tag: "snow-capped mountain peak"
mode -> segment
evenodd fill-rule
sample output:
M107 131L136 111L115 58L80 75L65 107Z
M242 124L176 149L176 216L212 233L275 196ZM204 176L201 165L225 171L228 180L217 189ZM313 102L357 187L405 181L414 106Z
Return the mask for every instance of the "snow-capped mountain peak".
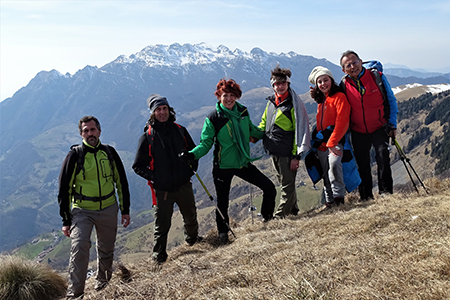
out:
M244 57L251 58L252 55L239 49L232 51L224 45L220 45L216 48L205 43L193 44L182 44L175 43L171 45L163 45L159 44L146 47L139 52L128 56L123 55L118 57L113 63L123 63L128 64L140 62L144 62L147 67L153 67L157 66L162 67L179 67L190 64L200 65L207 64L217 61L230 61L235 59L238 57Z

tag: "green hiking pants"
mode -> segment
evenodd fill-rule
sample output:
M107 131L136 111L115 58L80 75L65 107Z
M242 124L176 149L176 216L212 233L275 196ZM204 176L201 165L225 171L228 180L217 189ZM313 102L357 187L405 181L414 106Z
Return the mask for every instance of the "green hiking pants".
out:
M297 202L297 197L295 183L296 176L297 170L292 171L290 168L291 164L291 157L272 156L273 164L278 174L278 178L281 185L281 195L279 205L275 213L275 216L280 217L285 217L292 213L292 214L296 214L299 210Z

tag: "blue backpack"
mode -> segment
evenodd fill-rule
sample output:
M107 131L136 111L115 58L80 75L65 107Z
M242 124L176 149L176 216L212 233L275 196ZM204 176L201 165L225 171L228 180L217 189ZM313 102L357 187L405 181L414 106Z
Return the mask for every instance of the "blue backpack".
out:
M344 180L347 192L351 192L361 184L361 180L354 156L352 148L350 141L350 132L348 131L345 135L344 149L343 153L342 164ZM312 147L305 157L305 163L308 174L313 182L315 184L323 178L324 172L318 157L317 152L318 151L315 145L319 146L323 141L324 143L323 136L327 139L329 138L330 134L318 132L315 136L311 142ZM325 131L334 129L332 128L327 128Z

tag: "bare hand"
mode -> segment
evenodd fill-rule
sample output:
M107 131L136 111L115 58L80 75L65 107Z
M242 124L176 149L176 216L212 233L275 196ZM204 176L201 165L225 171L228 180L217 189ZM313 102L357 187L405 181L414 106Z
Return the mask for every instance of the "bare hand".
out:
M250 136L250 141L251 143L255 143L259 140L255 138L251 136Z
M126 214L128 215L122 215L122 218L121 223L125 229L130 223L130 215Z
M68 237L70 237L70 226L63 226L62 229L63 234Z
M329 150L334 156L339 157L337 156L342 156L343 152L342 154L342 151L336 146L329 148Z
M314 92L314 88L310 86L309 89L310 87L310 95L312 99L314 99L315 93Z
M291 165L290 167L291 171L296 171L299 167L299 160L295 159L292 159L291 161Z

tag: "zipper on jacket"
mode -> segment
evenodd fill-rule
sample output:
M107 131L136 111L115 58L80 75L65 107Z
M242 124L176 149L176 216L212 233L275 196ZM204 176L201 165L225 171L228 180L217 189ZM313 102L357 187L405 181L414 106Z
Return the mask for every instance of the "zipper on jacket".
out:
M324 108L326 100L326 98L324 102L322 105L322 109L321 118L320 122L321 130L324 130L323 125L323 124Z
M96 163L97 173L97 178L99 190L99 197L102 197L101 187L100 178L99 166L96 153L98 152L94 152L94 158ZM99 203L100 201L100 206L99 210L103 209L102 208L102 202L100 199ZM100 149L99 151L101 151Z
M362 109L363 119L364 126L366 130L366 133L368 133L368 130L366 122L364 106L363 99L365 92L363 93L361 93L362 90L366 91L365 90L364 86L362 85L360 80L358 78L356 85L357 83L357 87L355 84L354 86L358 91L361 97L361 105Z

